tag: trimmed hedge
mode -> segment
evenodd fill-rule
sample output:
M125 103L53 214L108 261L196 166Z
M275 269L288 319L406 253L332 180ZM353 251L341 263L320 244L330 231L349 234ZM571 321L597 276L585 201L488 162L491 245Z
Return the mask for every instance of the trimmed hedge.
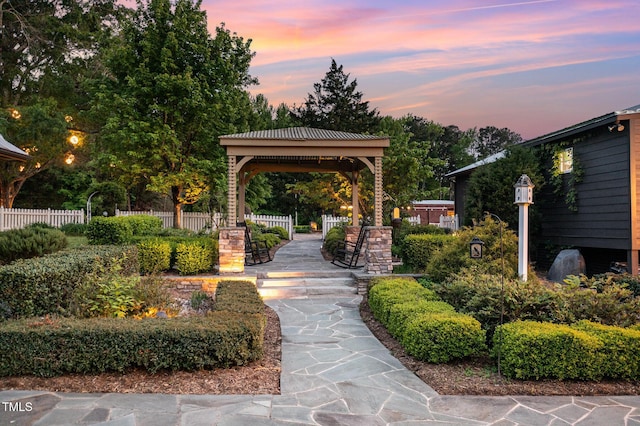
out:
M185 237L176 236L172 237L134 237L133 240L137 242L138 249L140 253L140 264L142 273L150 273L168 270L175 266L183 276L193 273L210 271L217 262L219 250L218 240L208 236L189 236ZM169 258L168 265L166 256L167 244L169 245ZM178 262L178 246L181 250L180 262ZM188 253L192 247L197 254Z
M129 318L119 319L87 319L51 318L8 321L0 325L0 376L31 374L47 377L69 373L94 373L110 371L124 372L128 369L139 367L154 373L162 369L175 370L193 370L243 365L262 357L265 324L264 305L254 284L247 281L221 281L216 288L216 310L205 315L166 319L150 318L139 320Z
M215 296L215 309L219 311L228 311L252 314L264 312L264 304L258 291L255 284L249 281L220 281L217 286Z
M49 314L67 314L71 297L76 286L95 270L97 265L108 266L119 259L123 259L123 274L138 273L137 251L135 247L109 246L96 246L89 248L67 250L42 257L15 261L11 264L0 267L0 300L4 301L12 317L25 317Z
M0 325L0 345L3 355L0 359L0 376L19 375L27 374L48 377L70 373L92 373L112 371L123 372L130 368L141 367L153 373L163 369L176 370L191 370L242 365L260 358L263 351L263 320L260 314L213 312L204 317L196 317L165 319L89 319L82 320L66 318L36 322L32 320L11 321Z
M602 365L601 370L604 377L616 379L627 379L636 380L640 378L640 330L636 330L600 324L588 321L581 321L572 325L572 328L585 332L600 339L603 344L602 351Z
M400 338L404 332L407 321L419 314L430 313L448 313L455 314L456 312L453 306L443 301L437 301L420 300L420 301L402 303L394 305L390 308L389 312L387 329L395 338Z
M130 242L134 234L131 222L125 217L102 217L98 216L93 218L90 222L87 227L86 235L88 239L89 244L96 245L105 245L109 244L116 245L124 244Z
M566 325L528 321L516 321L498 327L493 338L494 344L493 353L495 357L500 347L502 373L508 378L531 379L553 378L560 379L599 380L605 375L602 370L604 345L602 340L584 331L579 330Z
M401 338L401 343L407 352L418 359L433 363L445 363L455 359L478 355L486 350L485 342L486 334L478 321L467 315L452 313L424 313L408 320Z
M375 278L371 281L371 285L368 296L368 302L374 317L388 328L390 310L394 305L407 302L430 301L435 301L440 299L432 290L424 288L413 278L398 277L388 278Z

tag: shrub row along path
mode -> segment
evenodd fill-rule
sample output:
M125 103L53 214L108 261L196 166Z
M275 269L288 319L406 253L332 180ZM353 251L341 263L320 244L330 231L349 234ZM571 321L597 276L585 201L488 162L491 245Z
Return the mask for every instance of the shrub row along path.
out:
M640 425L640 396L583 397L559 396L546 397L516 396L487 397L479 396L441 396L409 371L373 336L360 317L358 308L361 298L357 295L346 296L342 293L267 300L267 304L279 314L282 331L281 395L225 396L146 394L69 394L40 391L0 391L0 424L43 425L99 424L112 426L165 425L396 425L423 424L440 425ZM277 252L275 261L261 267L273 271L280 264L302 272L306 266L311 271L336 271L335 266L321 260L320 241L316 236L297 235L295 239ZM251 267L247 271L256 273L260 267Z

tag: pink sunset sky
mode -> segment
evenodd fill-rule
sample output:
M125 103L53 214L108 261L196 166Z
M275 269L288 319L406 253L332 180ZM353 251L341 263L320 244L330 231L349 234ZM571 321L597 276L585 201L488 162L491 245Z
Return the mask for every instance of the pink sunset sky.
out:
M230 31L250 40L255 53L250 72L261 84L250 89L252 94L264 93L270 104L300 105L329 69L332 57L356 80L365 100L382 114L399 117L410 113L445 125L454 124L463 129L488 126L507 127L529 139L614 111L640 104L640 0L535 0L527 1L475 0L307 0L289 1L267 0L202 0L202 8L206 10L211 33L222 21Z

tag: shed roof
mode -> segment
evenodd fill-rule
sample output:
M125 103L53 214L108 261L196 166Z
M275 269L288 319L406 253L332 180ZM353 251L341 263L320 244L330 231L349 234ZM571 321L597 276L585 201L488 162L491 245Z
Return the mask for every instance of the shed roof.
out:
M24 161L29 159L30 157L29 155L19 148L10 143L0 134L0 159L9 160L20 160Z

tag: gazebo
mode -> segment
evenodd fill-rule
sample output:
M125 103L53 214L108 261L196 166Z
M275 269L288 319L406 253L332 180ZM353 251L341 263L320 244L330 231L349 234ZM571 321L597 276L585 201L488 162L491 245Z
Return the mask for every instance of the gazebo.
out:
M385 148L389 146L389 138L385 137L302 127L296 127L226 135L220 137L220 144L226 148L228 160L228 209L229 225L234 225L233 221L240 222L244 221L245 204L245 188L251 178L261 172L315 172L340 173L348 179L352 186L352 226L348 230L348 239L359 232L359 213L358 182L361 171L367 168L374 174L374 223L369 231L367 264L364 269L368 272L390 272L391 263L390 246L391 231L382 226L382 160ZM242 229L232 226L220 230L220 272L242 272L244 268L244 235ZM384 251L388 251L388 266L385 258L383 263L373 242L379 242L380 234L388 234L389 242Z

